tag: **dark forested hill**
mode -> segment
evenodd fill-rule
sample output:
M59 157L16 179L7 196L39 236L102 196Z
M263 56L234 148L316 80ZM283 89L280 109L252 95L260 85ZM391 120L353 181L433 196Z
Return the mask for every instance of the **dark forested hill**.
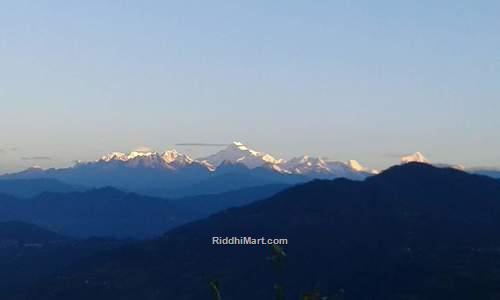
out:
M173 230L160 239L140 244L107 254L90 257L61 276L47 280L14 299L206 299L210 297L209 281L217 279L224 299L273 299L273 284L279 281L284 287L286 299L296 299L303 293L315 290L327 296L336 295L345 299L500 299L500 183L490 178L473 175L451 169L440 169L424 164L412 163L394 167L363 182L355 182L343 179L331 181L316 181L286 190L269 199L240 208L228 210L206 219ZM290 244L284 247L287 255L281 269L275 267L270 259L271 253L268 246L224 246L211 244L213 236L246 236L276 238L287 238Z
M3 299L9 294L15 293L22 288L30 285L37 281L52 275L63 270L74 262L101 251L107 251L131 243L131 241L123 241L108 239L74 240L56 233L34 225L21 222L0 222L0 298Z
M202 215L206 216L219 211L229 208L242 206L251 203L255 201L264 199L274 195L290 186L291 185L279 184L271 184L269 185L265 185L240 189L238 190L216 194L211 194L172 199L172 203L196 211Z
M3 242L10 241L22 243L47 243L60 241L67 239L61 235L56 233L39 227L34 225L22 222L14 221L10 221L8 222L0 222L0 244L2 240Z

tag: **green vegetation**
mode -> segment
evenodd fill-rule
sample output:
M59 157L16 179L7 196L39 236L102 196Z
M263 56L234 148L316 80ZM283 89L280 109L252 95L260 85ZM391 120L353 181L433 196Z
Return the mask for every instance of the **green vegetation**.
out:
M211 281L209 284L212 291L213 297L214 300L221 300L221 296L219 288L219 284L218 281Z

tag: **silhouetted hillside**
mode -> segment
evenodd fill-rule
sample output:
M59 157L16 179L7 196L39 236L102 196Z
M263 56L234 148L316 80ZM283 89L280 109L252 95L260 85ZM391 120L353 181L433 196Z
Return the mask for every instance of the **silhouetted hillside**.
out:
M122 241L107 239L73 240L59 234L28 223L18 222L0 222L0 298L4 300L7 294L11 294L42 279L61 271L76 261L101 251L107 251L130 243L132 241Z
M10 241L8 242L31 243L45 243L59 241L67 239L61 235L51 231L46 230L40 227L28 223L13 221L9 222L0 222L0 246L3 242Z
M274 195L290 186L282 184L276 184L272 185L266 185L246 188L228 192L217 194L211 194L187 197L171 200L174 204L191 209L205 216L229 208L242 206L258 200L264 199Z
M125 238L130 237L142 238L157 236L169 229L200 217L199 213L178 206L165 199L143 196L132 193L126 193L113 188L102 188L84 192L62 193L44 193L30 199L18 199L0 194L0 220L19 220L43 226L74 237L108 236Z
M39 179L0 179L0 194L7 194L18 197L22 197L26 198L35 196L44 192L56 192L63 193L79 191L83 191L85 188L78 186L74 185L70 185L55 179L45 178Z
M342 294L346 300L392 299L500 299L500 183L490 178L468 174L452 169L440 169L424 164L413 163L392 168L363 182L355 182L343 179L331 181L316 181L286 190L269 199L240 208L228 210L211 217L171 231L160 239L87 259L63 276L48 280L29 291L23 299L96 299L209 299L208 281L218 279L224 299L273 299L273 285L278 279L283 283L287 299L296 299L302 293L317 289L325 295ZM287 255L281 279L277 278L272 264L267 258L272 253L264 246L223 246L210 244L213 236L246 236L290 239L285 249Z

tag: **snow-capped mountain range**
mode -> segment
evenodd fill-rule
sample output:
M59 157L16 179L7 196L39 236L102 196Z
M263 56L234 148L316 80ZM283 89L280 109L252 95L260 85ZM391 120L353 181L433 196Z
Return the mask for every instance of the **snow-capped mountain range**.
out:
M175 150L169 150L162 153L154 152L147 152L133 151L127 154L120 152L113 152L104 156L97 160L92 162L79 162L79 164L93 164L98 163L102 164L109 163L114 163L118 162L131 167L137 166L155 168L164 168L173 170L195 164L200 164L205 166L210 169L211 165L193 159L187 155L180 153Z
M220 165L227 164L240 165L251 170L259 168L264 168L285 175L299 175L317 178L328 178L343 177L353 179L362 179L370 175L380 173L376 170L364 167L357 160L349 160L345 162L323 158L313 157L305 155L287 160L275 157L270 154L254 150L240 142L233 142L223 149L212 155L196 159L175 150L168 150L162 153L153 151L133 151L129 153L117 152L112 152L96 160L83 162L79 161L72 168L96 166L121 167L135 167L174 171L194 167L210 172L215 172ZM431 163L420 151L401 157L400 162L402 164L413 162L426 163ZM40 173L45 171L38 167L21 172L29 172ZM435 164L439 166L463 169L462 166Z
M224 162L240 163L251 169L265 165L279 165L285 162L283 159L275 159L272 155L265 153L256 151L249 148L241 142L234 142L227 147L227 148L207 157L199 159L201 161L207 163L215 168Z
M67 168L53 169L31 168L21 172L2 175L0 179L32 179L47 178L59 180L65 183L88 187L98 187L111 186L130 191L158 196L172 197L189 195L217 193L251 187L272 184L295 184L315 179L332 179L341 177L353 180L361 180L379 172L362 166L357 160L339 161L305 155L287 160L275 157L270 154L254 150L240 142L234 142L213 155L196 159L175 150L160 152L151 151L113 152L93 161L78 162L73 166ZM402 164L411 162L430 163L420 151L400 158ZM433 165L463 169L463 167L440 164Z
M131 191L169 197L175 196L225 192L249 187L272 184L296 184L317 178L328 179L343 177L355 180L361 180L377 172L363 167L358 162L353 160L345 162L335 161L307 156L303 156L287 160L276 158L270 154L254 150L240 142L234 142L215 154L205 157L196 159L175 150L169 150L164 152L146 151L133 151L129 153L113 152L93 161L78 162L72 167L57 169L30 168L22 172L0 176L0 179L28 179L49 178L59 180L66 183L84 186L95 187L111 186Z
M241 165L248 169L265 168L281 174L291 174L325 178L344 177L352 179L362 179L370 175L379 173L378 170L366 168L355 160L349 160L345 162L323 158L313 157L305 155L287 160L275 157L267 153L253 150L241 142L233 142L223 149L212 155L196 159L175 150L168 150L162 153L153 151L133 151L129 153L117 152L112 152L94 161L79 162L73 167L102 165L149 168L156 169L165 169L173 171L184 168L196 166L211 172L215 172L220 165L227 164ZM430 163L428 159L420 152L403 156L400 160L401 164L413 162ZM44 169L36 168L37 173ZM436 164L442 166L450 166L442 164ZM36 171L32 168L28 170Z
M448 168L452 168L464 171L466 170L464 166L462 165L458 165L442 163L433 163L428 160L421 152L415 152L415 153L403 156L400 160L401 164L404 164L414 162L431 164L437 167Z
M132 167L138 167L163 168L172 170L195 165L206 168L209 171L215 171L222 163L240 164L251 170L257 168L267 168L282 174L292 174L319 177L345 177L353 179L360 179L365 177L370 174L375 174L379 172L364 167L355 160L350 160L346 162L337 161L313 157L306 155L288 160L276 158L268 153L256 151L252 149L240 142L233 142L224 149L212 155L198 159L194 159L187 155L174 150L170 150L163 153L155 152L145 152L133 151L129 153L115 152L106 155L95 161L78 163L83 165L96 164L110 164L117 163Z

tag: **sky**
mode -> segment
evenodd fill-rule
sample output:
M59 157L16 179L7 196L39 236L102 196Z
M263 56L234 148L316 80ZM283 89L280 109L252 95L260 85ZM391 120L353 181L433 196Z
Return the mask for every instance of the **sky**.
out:
M224 144L239 140L254 148L285 158L306 154L341 160L355 159L372 168L382 168L398 162L400 155L421 151L432 161L477 166L500 167L500 1L427 0L411 1L216 1L105 1L16 0L0 2L0 173L18 170L34 165L61 167L69 165L75 160L92 160L112 151L127 151L146 146L161 151L174 147L195 157L216 151L218 147L174 146L180 143L207 143Z

